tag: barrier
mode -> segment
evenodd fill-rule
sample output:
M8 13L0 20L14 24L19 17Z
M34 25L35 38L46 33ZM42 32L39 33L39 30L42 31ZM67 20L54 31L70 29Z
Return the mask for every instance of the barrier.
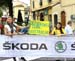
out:
M75 57L75 36L65 36L61 37L51 36L45 36L31 35L16 35L12 37L12 38L8 36L0 35L0 57L19 57L23 56L30 57L34 56L39 57L64 57L62 58L66 57L70 58L68 57L72 58Z

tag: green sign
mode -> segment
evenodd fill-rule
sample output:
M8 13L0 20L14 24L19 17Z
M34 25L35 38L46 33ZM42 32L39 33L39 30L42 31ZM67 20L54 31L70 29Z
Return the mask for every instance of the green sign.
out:
M30 25L29 34L33 34L40 35L49 35L49 22L47 21L40 21L36 20L38 21L30 21Z

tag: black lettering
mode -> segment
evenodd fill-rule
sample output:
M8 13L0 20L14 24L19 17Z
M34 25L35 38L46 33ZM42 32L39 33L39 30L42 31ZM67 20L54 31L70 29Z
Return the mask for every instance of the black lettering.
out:
M43 49L48 50L46 45L43 43L43 45L42 43L40 47L39 50Z
M29 48L29 44L25 43L22 43L20 46L21 49L24 50L28 50Z
M11 43L7 42L3 43L3 49L6 50L10 50L11 48Z
M72 44L71 47L75 48L75 44Z
M18 47L19 43L16 44L12 43L12 50L16 49L19 50L21 48Z
M43 50L48 50L47 46L45 45L47 44L42 43L41 45L36 43L30 43L32 44L24 43L12 43L7 42L3 43L3 49L6 50L16 50L14 49L19 50L30 50L28 49L33 50L40 50L45 49ZM75 44L72 44L71 47L74 48L75 48Z
M34 43L33 42L30 46L30 49L33 50L37 50L38 48L38 44Z

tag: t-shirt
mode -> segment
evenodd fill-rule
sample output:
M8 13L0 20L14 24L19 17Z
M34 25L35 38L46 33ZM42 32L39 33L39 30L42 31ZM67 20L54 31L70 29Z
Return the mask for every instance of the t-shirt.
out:
M4 27L8 29L8 32L11 32L11 29L9 25L7 23ZM13 32L17 31L16 30L16 27L13 26Z
M18 25L15 23L12 24L17 27Z
M53 29L51 34L56 35L61 35L61 33L59 29L53 28L55 29ZM65 31L62 27L62 31L64 35L65 33Z
M66 25L65 30L66 34L73 34L73 30L70 25Z

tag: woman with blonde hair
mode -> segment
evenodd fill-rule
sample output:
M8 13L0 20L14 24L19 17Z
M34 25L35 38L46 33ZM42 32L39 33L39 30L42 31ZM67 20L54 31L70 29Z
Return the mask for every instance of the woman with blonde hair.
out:
M16 27L13 23L13 18L9 16L6 21L7 22L5 26L4 27L4 34L8 36L18 35L17 34L17 25ZM27 61L23 58L25 57L21 57L22 60L25 61ZM15 57L13 57L14 61L17 61Z
M13 18L12 17L8 17L6 21L7 22L5 26L4 27L4 34L8 36L11 36L17 34L16 29L16 28L13 24Z

